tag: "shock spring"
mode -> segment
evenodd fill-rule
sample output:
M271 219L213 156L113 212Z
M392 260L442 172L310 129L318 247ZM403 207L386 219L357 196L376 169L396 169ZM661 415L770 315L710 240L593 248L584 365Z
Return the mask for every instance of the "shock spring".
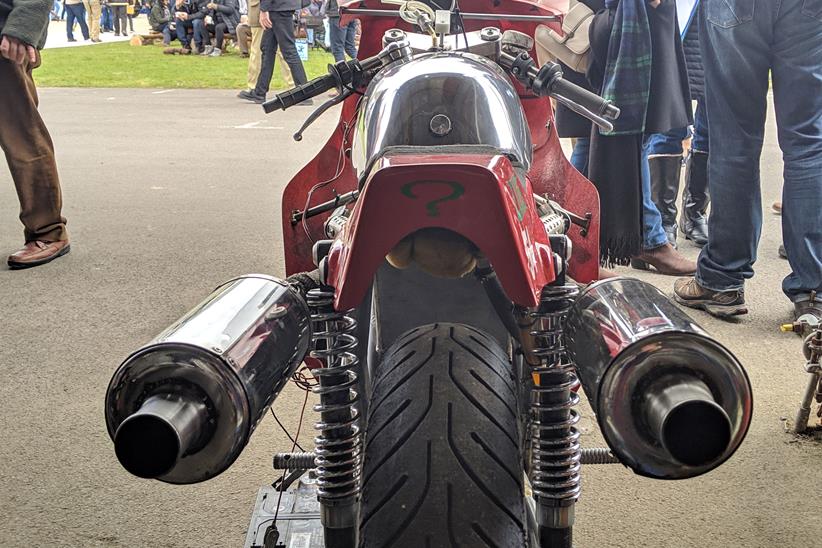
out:
M306 299L312 313L313 340L314 344L310 355L322 361L323 367L312 371L319 383L311 390L319 396L319 403L312 408L320 414L320 419L314 426L319 433L315 440L315 462L318 481L318 497L321 502L333 502L348 498L357 498L360 491L361 459L362 446L359 424L359 412L356 405L359 399L357 391L359 360L355 353L358 341L354 333L358 323L346 312L336 312L333 307L334 292L330 287L309 290Z
M530 333L535 343L533 354L538 364L531 367L534 384L531 394L531 463L529 477L534 494L541 504L556 507L572 506L578 498L581 489L580 484L581 452L579 441L580 434L576 427L580 417L574 408L580 400L575 390L579 383L574 366L567 354L564 339L565 320L569 309L580 290L575 284L544 287L539 309L534 314L534 327Z

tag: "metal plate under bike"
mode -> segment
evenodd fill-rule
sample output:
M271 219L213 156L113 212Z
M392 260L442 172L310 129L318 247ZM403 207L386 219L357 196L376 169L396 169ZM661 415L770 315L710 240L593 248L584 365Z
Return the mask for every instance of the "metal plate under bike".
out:
M315 486L306 474L284 492L283 491L276 523L280 534L277 543L273 546L285 548L324 548L323 529L320 520L320 509ZM266 531L273 522L280 493L270 485L262 487L259 491L243 548L264 548Z

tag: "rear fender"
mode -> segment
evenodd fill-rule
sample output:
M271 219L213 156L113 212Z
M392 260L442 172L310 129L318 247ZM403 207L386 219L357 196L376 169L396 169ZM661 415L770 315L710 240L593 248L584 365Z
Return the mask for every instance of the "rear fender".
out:
M436 227L451 230L472 241L491 262L509 298L521 306L536 306L543 287L555 279L553 256L547 235L537 212L530 181L502 155L464 155L396 154L383 157L373 167L345 228L333 244L328 256L326 283L336 288L335 309L342 310L358 305L371 284L376 271L390 250L405 236L423 228Z

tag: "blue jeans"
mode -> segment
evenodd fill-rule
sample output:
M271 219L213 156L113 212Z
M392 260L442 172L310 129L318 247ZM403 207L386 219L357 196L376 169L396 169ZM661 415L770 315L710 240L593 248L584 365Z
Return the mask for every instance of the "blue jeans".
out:
M642 218L643 232L643 249L650 250L664 245L668 243L668 239L663 227L662 218L658 209L652 200L650 171L648 160L652 146L655 142L654 135L646 135L643 140L641 163ZM682 149L680 139L679 150L680 154Z
M86 20L86 11L84 6L81 2L80 4L66 4L66 10L67 16L66 18L67 34L68 39L73 40L73 28L75 21L79 24L84 39L89 40L89 32Z
M108 5L102 6L101 19L101 26L103 30L109 32L113 31L113 17L111 9Z
M582 174L587 177L590 146L590 137L585 137L576 139L572 154L569 162Z
M188 36L188 30L191 29L193 33L193 38L197 48L201 50L203 45L202 40L202 29L203 19L185 20L176 19L176 35L183 48L190 48L190 40Z
M712 212L709 219L709 241L700 254L696 277L701 286L714 290L742 289L745 280L752 277L762 222L759 163L764 136L770 71L780 147L783 153L784 171L782 228L784 242L792 271L783 281L783 291L794 302L807 300L811 291L822 291L822 114L822 0L702 0L699 16L700 47L705 71L706 101L711 149L708 162L709 191L712 199Z
M330 42L331 52L336 62L345 61L345 53L354 60L357 55L357 49L355 44L356 28L356 23L352 22L345 26L340 27L340 17L329 17Z

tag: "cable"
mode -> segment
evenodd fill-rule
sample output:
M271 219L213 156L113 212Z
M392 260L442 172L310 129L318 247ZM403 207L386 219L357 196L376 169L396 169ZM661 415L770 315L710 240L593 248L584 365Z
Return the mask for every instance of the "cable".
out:
M359 112L360 104L358 104L351 119L347 122L343 122L341 129L343 133L342 138L336 171L334 175L329 179L325 181L316 184L309 190L304 207L304 211L309 209L313 193L321 188L336 181L342 174L345 168L346 162L345 148L347 143L348 135L352 127L353 122ZM312 235L308 226L306 216L303 214L302 224L305 234L312 242L316 242Z
M275 413L272 407L269 408L274 419L277 423L281 429L286 435L289 439L289 440L293 442L300 451L305 452L304 448L299 445L295 439L287 430L278 418Z

